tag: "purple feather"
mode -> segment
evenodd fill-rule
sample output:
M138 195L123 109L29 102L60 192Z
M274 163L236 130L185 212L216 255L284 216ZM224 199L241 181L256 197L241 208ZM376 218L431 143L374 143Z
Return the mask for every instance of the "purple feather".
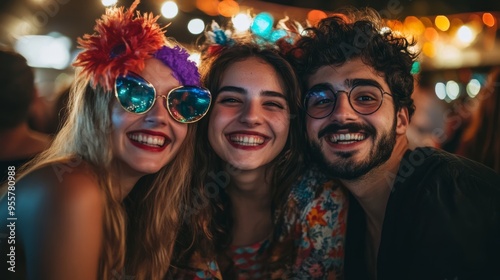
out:
M189 56L186 50L176 46L172 48L164 46L154 53L154 57L162 61L166 65L172 69L174 73L174 77L183 85L200 86L200 75L197 67L195 62L188 60Z

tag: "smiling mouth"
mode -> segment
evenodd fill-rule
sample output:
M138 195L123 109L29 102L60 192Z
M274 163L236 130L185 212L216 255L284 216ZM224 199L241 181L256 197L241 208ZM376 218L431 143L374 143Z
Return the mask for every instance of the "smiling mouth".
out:
M132 134L128 134L129 139L135 142L145 145L153 147L161 147L165 146L166 138L162 136L150 135L142 133L130 133Z
M350 144L361 141L365 139L366 139L366 135L362 133L331 133L333 134L328 134L326 137L329 142L336 144Z
M251 135L237 134L233 134L228 137L230 141L238 145L245 146L257 146L261 145L265 142L265 138L257 135Z

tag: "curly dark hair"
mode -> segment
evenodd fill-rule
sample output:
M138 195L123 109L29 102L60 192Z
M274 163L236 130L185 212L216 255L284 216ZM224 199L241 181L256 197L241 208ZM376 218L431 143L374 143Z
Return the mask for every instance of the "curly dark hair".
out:
M396 110L407 107L411 119L415 109L411 95L413 91L414 78L411 73L412 65L419 54L410 49L416 44L415 40L408 40L400 34L384 27L383 21L378 13L370 8L359 10L352 8L347 8L338 13L320 21L317 27L305 29L305 36L301 37L287 55L290 62L294 65L305 93L307 79L321 67L327 65L333 65L340 66L352 59L359 58L365 63L383 75L394 97Z

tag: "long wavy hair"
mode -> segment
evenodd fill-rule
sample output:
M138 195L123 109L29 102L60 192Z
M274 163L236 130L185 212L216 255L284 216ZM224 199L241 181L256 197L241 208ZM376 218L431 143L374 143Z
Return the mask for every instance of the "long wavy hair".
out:
M103 225L103 240L99 271L99 279L114 279L118 275L132 275L137 279L162 279L170 265L172 252L180 220L180 205L189 199L190 177L185 175L191 172L194 147L193 138L196 132L196 124L189 124L186 138L175 157L157 173L145 176L139 180L132 192L123 202L114 193L112 187L119 184L112 173L114 162L111 133L112 128L111 117L111 109L115 96L110 92L106 92L99 86L92 88L88 76L79 74L78 68L75 81L69 97L69 115L64 125L55 138L51 147L22 168L20 175L24 175L36 169L52 164L79 159L89 163L97 177L103 196L104 218Z
M340 66L352 59L359 58L366 64L374 68L377 72L382 73L393 95L396 111L404 107L408 109L410 120L415 108L411 96L413 92L414 78L411 73L413 63L419 54L411 48L417 43L413 40L409 40L400 34L387 28L380 16L373 8L359 9L348 7L331 16L320 21L317 27L312 27L305 30L306 36L302 36L294 45L292 49L287 53L287 57L294 67L301 81L303 92L307 92L307 79L321 67L327 65Z
M282 215L292 183L300 176L303 166L303 159L302 150L305 137L302 123L299 121L300 105L298 81L293 70L290 65L281 55L279 51L272 47L265 47L254 43L241 41L235 45L222 49L215 55L204 57L200 68L202 84L211 91L213 100L217 100L217 94L226 71L233 63L250 58L258 58L274 68L280 79L284 89L290 112L290 127L287 141L285 146L278 156L272 161L271 166L268 170L271 174L271 214L274 219L273 239L268 252L264 257L280 255L279 259L267 259L268 270L272 270L276 267L282 267L284 262L290 262L293 256L277 253L285 249L284 243L279 241ZM210 260L217 256L219 266L224 276L232 280L232 260L225 254L232 241L231 232L233 223L231 202L225 188L229 183L230 178L225 164L214 151L209 142L207 137L210 113L200 122L196 137L196 172L192 181L196 199L190 203L183 213L187 213L186 224L182 234L184 238L177 248L180 263L186 263L195 251L202 259Z
M497 140L500 136L500 105L500 66L496 66L490 72L486 83L476 98L481 100L479 106L472 116L471 124L466 129L462 138L458 153L464 156L484 164L493 169L500 174L500 141Z

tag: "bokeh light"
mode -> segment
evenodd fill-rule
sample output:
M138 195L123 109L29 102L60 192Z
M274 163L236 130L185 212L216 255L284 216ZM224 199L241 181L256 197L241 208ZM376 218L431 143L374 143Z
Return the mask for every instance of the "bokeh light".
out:
M427 57L433 58L435 56L436 50L434 46L431 42L426 42L423 44L422 51Z
M190 20L188 24L188 28L189 32L196 35L197 34L199 34L203 32L205 28L205 24L204 24L203 20L199 19L200 18L196 18L191 20Z
M450 27L450 23L449 19L446 16L440 15L435 17L435 23L436 27L442 31L447 31Z
M467 94L472 98L476 97L479 92L481 88L481 84L480 84L479 80L475 79L471 79L467 85L466 88Z
M164 17L170 19L175 17L178 13L178 7L176 3L172 1L165 1L161 7L161 12Z
M469 45L475 38L475 37L472 31L468 26L464 25L460 27L457 32L457 39L465 46Z
M429 41L437 41L435 40L439 39L439 34L436 29L432 27L429 27L425 29L424 34L424 38Z
M495 17L490 13L484 13L482 17L482 20L485 25L489 27L493 27L495 24Z
M104 6L108 7L116 4L117 2L117 0L101 0L101 2Z
M307 20L310 24L312 26L316 26L319 22L321 20L327 17L327 14L324 12L320 10L312 10L308 12L307 16Z
M29 65L33 67L48 68L59 69L59 70L67 68L70 62L70 56L71 40L67 37L57 33L51 33L47 35L29 35L21 37L15 44L15 50L25 57Z
M232 22L234 27L236 31L241 32L247 31L249 29L252 22L252 21L249 15L241 13L232 18Z
M417 17L413 16L407 16L404 22L404 31L406 34L419 35L423 34L425 30L425 26L424 25Z
M446 83L446 95L452 100L456 100L459 95L460 88L458 83L452 80L451 80Z
M238 3L236 1L232 0L224 0L218 4L218 10L219 14L225 17L232 17L239 13L240 8Z
M440 82L437 82L435 86L435 91L436 95L440 100L444 100L446 97L446 87L444 83Z
M262 37L267 37L271 34L273 27L274 19L272 15L268 13L264 12L263 12L256 15L250 28L254 34L258 35Z
M201 54L198 52L192 52L189 57L188 59L196 63L197 66L201 65L200 64L201 58Z
M387 21L387 25L391 30L398 31L402 31L403 29L403 23L401 21L397 20L389 20Z
M206 14L210 16L217 16L219 12L218 10L219 0L196 0L196 7L200 10L204 12Z

